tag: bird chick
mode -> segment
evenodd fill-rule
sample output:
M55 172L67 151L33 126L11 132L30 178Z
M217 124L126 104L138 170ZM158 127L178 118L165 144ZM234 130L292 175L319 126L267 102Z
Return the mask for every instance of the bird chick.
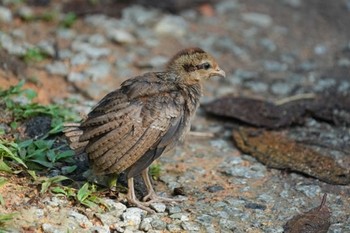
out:
M177 142L183 138L190 128L190 121L199 105L199 100L202 94L202 82L213 76L225 77L225 73L218 65L214 58L200 48L190 48L178 52L169 62L165 70L161 72L151 72L129 79L122 83L120 88L109 93L98 103L81 123L66 124L65 133L69 140L71 148L75 150L77 154L86 153L93 170L97 174L119 173L125 171L128 179L128 191L127 198L129 203L151 212L153 211L148 207L151 202L173 201L173 199L160 197L156 195L149 178L148 169L152 162L164 152L173 149ZM141 174L145 183L148 193L141 202L135 196L133 176Z

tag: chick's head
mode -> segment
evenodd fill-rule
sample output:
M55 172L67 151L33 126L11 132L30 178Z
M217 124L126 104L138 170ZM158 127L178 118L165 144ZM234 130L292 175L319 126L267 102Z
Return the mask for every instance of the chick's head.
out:
M180 81L188 85L196 84L208 79L211 77L216 76L225 77L225 73L219 66L214 58L209 54L199 48L192 48L186 49L181 51L174 56L169 62L167 67L171 72L175 72L180 77Z

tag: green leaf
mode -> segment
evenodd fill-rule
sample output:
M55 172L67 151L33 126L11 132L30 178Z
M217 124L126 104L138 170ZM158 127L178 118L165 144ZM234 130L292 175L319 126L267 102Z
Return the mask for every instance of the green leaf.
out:
M37 93L32 89L27 89L23 91L23 92L28 99L31 100L33 100L36 96L37 98Z
M69 179L70 178L68 178L64 176L57 176L53 177L46 179L45 180L42 184L40 193L44 193L47 192L48 188L53 184L61 182L61 181Z
M61 153L58 154L56 160L64 159L67 158L71 157L76 153L72 150L69 150L65 151Z
M33 170L27 170L28 174L32 177L34 181L38 180L38 178L35 171Z
M11 150L6 147L5 145L1 144L0 145L0 154L3 154L4 157L6 157L10 158L20 164L26 168L27 168L26 164L24 163L22 159L21 159L17 156L13 154Z
M5 205L5 202L1 194L0 195L0 205Z
M7 184L7 181L4 177L0 177L0 187L4 185L6 182Z
M10 213L8 214L0 214L0 225L2 225L6 222L12 220L15 215L17 215L17 213Z
M61 168L62 174L66 175L67 174L71 173L76 170L77 166L75 165L71 165L73 166L65 166Z
M89 183L85 183L78 191L77 196L78 201L82 203L91 193L91 191L89 191Z
M0 158L0 171L11 173L12 173L12 169L3 161L3 158Z
M63 188L59 187L53 187L51 190L52 193L59 194L63 194L64 196L68 196L68 194Z

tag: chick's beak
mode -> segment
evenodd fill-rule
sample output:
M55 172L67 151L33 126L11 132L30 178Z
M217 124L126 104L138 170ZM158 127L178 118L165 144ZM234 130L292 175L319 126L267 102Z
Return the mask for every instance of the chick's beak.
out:
M225 70L224 72L220 67L217 67L211 75L212 76L217 76L225 78L226 76Z

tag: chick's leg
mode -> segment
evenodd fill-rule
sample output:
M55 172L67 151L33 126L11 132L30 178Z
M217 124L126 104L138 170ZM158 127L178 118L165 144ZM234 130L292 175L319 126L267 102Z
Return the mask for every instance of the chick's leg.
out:
M143 170L141 174L142 174L143 179L147 189L148 193L143 199L143 201L147 201L147 203L160 202L172 202L181 201L183 200L169 198L158 196L154 190L150 179L148 171L149 169L147 168Z
M134 182L133 178L129 178L128 181L128 188L127 199L129 203L150 213L155 213L155 211L148 207L147 206L148 204L144 202L139 201L136 197L134 187Z

